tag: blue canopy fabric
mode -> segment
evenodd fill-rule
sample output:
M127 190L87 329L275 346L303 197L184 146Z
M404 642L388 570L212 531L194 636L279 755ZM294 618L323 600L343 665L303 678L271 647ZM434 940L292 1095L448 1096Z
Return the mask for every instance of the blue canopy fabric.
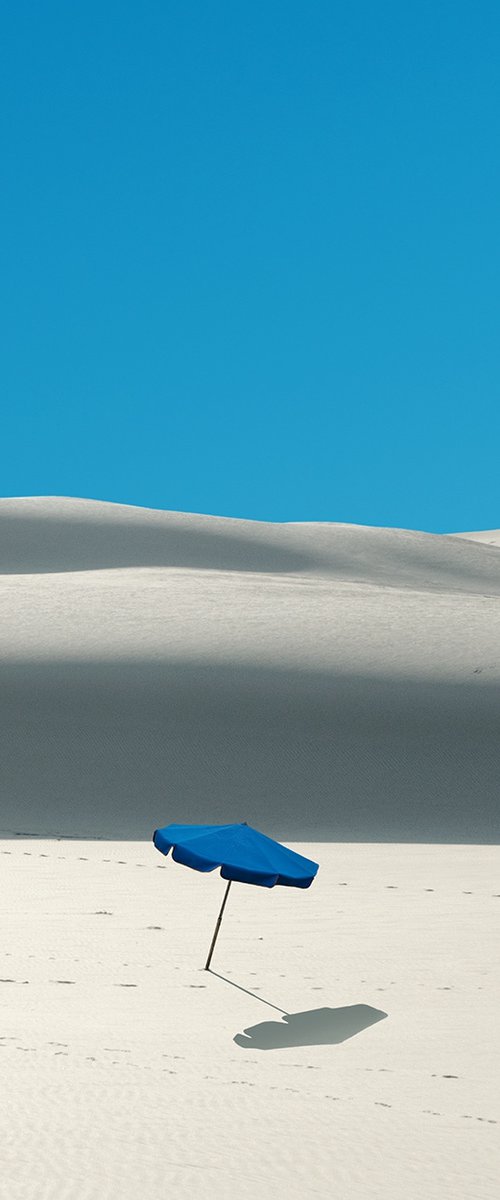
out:
M171 824L154 832L153 841L156 848L166 856L172 849L172 858L177 862L202 872L211 872L219 867L222 879L271 888L277 885L307 888L312 884L320 865L293 851L249 826L245 822L240 824L218 825L191 825Z

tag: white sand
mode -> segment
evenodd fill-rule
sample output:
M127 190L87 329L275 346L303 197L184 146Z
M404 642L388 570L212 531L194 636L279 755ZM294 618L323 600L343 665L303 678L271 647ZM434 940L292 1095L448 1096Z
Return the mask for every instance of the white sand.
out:
M500 553L484 534L449 537L339 525L272 525L137 510L85 500L0 500L1 856L4 877L0 989L4 1093L0 1195L9 1200L161 1200L168 1195L212 1197L337 1197L341 1200L491 1200L498 1195L500 1128L498 1032L500 853L498 849ZM224 979L201 971L224 886L218 875L202 876L162 858L149 842L154 827L171 820L246 820L320 861L320 875L308 891L233 886L212 966Z
M466 532L452 535L467 540L476 541L486 545L500 547L500 530L485 530L487 531Z
M1 843L4 890L0 984L3 1097L1 1195L12 1200L75 1198L79 1200L162 1200L166 1195L213 1197L341 1197L350 1200L497 1200L500 1157L500 1111L498 1047L498 991L499 851L495 848L301 844L298 848L322 863L317 879L309 891L232 886L212 966L230 982L201 971L225 884L218 875L202 876L162 858L149 844L14 839ZM309 1012L302 1035L311 1044L287 1046L286 1023L263 999L290 1013ZM239 1046L233 1038L254 1025L253 1045ZM317 1010L333 1009L327 1023ZM362 1028L380 1012L388 1016Z
M1 831L147 837L159 819L246 820L274 835L297 839L498 842L498 782L500 770L500 558L499 549L452 537L342 525L272 525L133 509L85 500L0 500L0 656L3 664L0 698L0 757L2 777Z

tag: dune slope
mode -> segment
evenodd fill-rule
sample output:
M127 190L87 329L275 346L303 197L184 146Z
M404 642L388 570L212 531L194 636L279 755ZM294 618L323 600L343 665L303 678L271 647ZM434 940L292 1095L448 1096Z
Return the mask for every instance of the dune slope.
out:
M0 501L1 828L5 832L148 838L154 825L172 820L247 820L279 836L303 839L489 842L498 840L500 677L500 555L497 547L456 537L334 524L279 525L137 509L86 500L34 498Z

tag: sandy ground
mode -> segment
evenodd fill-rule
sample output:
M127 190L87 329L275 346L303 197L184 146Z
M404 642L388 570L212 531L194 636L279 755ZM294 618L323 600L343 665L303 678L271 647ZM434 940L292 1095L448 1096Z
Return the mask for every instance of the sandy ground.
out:
M37 498L0 501L0 855L3 885L0 990L3 1085L0 1196L12 1200L163 1200L164 1196L369 1200L494 1200L500 1175L498 1023L500 867L500 557L498 532L444 536L343 525L274 525L128 508L91 501ZM150 843L154 828L174 821L231 822L244 820L320 862L320 872L309 891L233 886L210 975L202 970L224 887L218 873L205 877L162 858Z
M12 839L1 842L3 893L0 999L3 1094L0 1196L10 1200L137 1200L159 1200L166 1195L214 1197L338 1196L347 1199L492 1200L498 1195L500 1112L498 1042L500 851L492 847L299 844L295 848L321 862L318 877L308 892L233 886L209 976L202 969L224 886L218 874L202 876L161 857L151 844Z

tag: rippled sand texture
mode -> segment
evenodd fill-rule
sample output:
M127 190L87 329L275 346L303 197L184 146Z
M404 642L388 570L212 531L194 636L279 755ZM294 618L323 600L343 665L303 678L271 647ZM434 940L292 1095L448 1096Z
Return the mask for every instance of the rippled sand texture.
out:
M232 886L210 974L201 970L225 885L218 874L203 876L164 859L145 842L91 842L14 839L0 843L4 901L0 955L1 1054L3 1095L1 1195L13 1200L137 1200L161 1200L168 1195L275 1200L282 1196L388 1200L497 1200L500 1136L498 1039L500 854L497 848L300 844L296 848L321 862L318 878L308 891Z
M500 551L495 534L445 536L337 525L272 525L140 510L85 500L0 500L0 856L3 903L0 949L0 1050L3 1092L1 1196L13 1200L164 1200L165 1196L262 1200L496 1200L500 1174L498 1029L500 874L498 781L500 777ZM247 821L321 863L310 890L232 886L210 974L202 969L225 886L217 873L203 876L162 858L150 843L153 829L169 821Z

